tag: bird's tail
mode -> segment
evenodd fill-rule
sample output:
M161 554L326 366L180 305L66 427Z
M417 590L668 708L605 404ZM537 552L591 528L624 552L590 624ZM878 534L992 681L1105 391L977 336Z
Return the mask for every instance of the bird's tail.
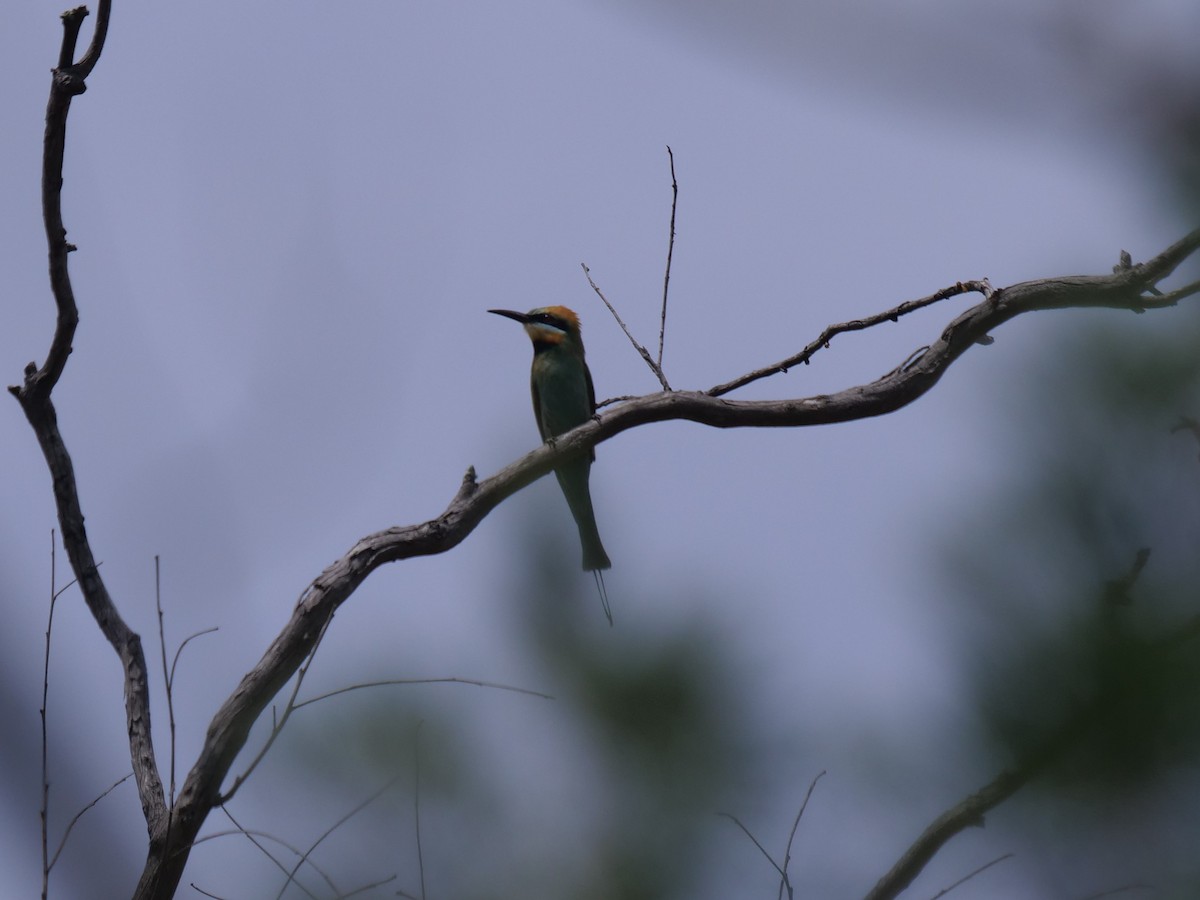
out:
M563 466L556 470L556 475L577 525L582 549L582 569L593 572L604 611L610 625L614 622L601 570L611 568L611 562L603 546L597 527L589 489L590 460L580 460Z
M582 551L582 569L589 571L601 570L611 568L611 562L603 546L596 523L588 482L590 464L585 461L560 468L556 474L578 529Z
M606 616L609 625L612 627L614 623L610 604L608 599L607 592L602 573L598 568L593 573L597 588L601 601L603 610Z

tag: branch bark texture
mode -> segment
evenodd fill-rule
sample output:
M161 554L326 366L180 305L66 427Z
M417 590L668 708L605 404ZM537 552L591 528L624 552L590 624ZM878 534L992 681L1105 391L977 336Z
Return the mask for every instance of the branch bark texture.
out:
M100 575L85 529L72 461L59 430L51 393L61 376L71 349L79 316L68 270L68 255L75 248L67 242L61 207L67 115L73 98L86 90L86 79L100 58L106 37L111 1L101 0L92 41L80 62L73 62L77 39L88 10L81 6L62 14L64 32L58 67L54 68L46 118L42 181L43 213L48 245L49 278L57 310L55 331L44 363L26 365L23 384L9 388L32 426L49 468L64 546L83 597L104 636L116 651L122 665L130 753L142 808L151 837L163 827L167 811L150 733L150 710L146 664L139 636L124 622Z

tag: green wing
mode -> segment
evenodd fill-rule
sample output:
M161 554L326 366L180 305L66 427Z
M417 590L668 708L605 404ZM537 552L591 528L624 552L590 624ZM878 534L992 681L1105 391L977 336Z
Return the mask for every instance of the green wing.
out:
M594 415L596 411L596 404L594 388L592 377L585 361L583 365L586 387L589 415ZM590 456L591 460L595 461L595 450L593 446Z
M531 379L531 390L532 402L535 419L541 438L544 443L549 439L543 421L539 390L537 384L536 379Z

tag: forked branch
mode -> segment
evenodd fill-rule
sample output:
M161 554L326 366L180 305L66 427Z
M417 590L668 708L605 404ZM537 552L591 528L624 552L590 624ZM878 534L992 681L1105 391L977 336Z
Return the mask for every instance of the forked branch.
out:
M59 430L51 393L63 371L71 349L79 316L68 270L68 254L76 248L67 242L61 206L66 125L72 99L86 90L86 80L101 56L107 32L112 0L100 0L92 42L79 62L72 62L81 25L89 12L82 6L62 14L64 32L57 66L53 71L46 116L42 181L43 218L47 235L50 283L57 310L56 326L45 361L39 368L33 361L26 366L22 385L9 387L32 426L50 470L64 548L85 601L106 639L118 653L124 669L127 726L132 764L151 841L165 830L166 804L151 737L147 670L140 639L122 619L101 577L86 533L71 459Z

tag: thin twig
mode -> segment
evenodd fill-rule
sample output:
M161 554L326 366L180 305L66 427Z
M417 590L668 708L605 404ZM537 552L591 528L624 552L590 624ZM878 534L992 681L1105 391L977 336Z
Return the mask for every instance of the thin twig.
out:
M628 328L615 309L592 278L590 274L590 270L586 264L580 263L589 284L608 309L622 330L654 374L665 391L672 391L661 368L653 359L648 350L635 339Z
M414 808L416 843L417 850L420 882L421 900L426 900L426 894L425 875L421 837L420 804L420 734L423 720L418 722L414 742Z
M192 845L194 847L211 840L231 836L245 837L269 859L286 875L287 867L271 854L256 838L260 838L271 841L283 847L296 856L302 855L303 851L299 848L270 833L259 830L245 828L236 821L226 808L222 807L222 811L237 827L233 829L214 832L197 839ZM334 894L340 896L340 891L334 883L331 876L318 865L310 859L308 864L326 883Z
M931 900L936 900L946 895L967 881L991 867L1014 856L1014 853L1009 852L994 859L984 864L940 891L931 898Z
M394 874L385 878L372 882L367 883L357 888L352 889L339 895L337 900L343 900L366 892L373 889L390 883L398 879L398 874Z
M833 337L843 333L863 330L888 322L894 323L904 316L948 298L971 292L981 293L985 299L990 299L994 291L987 279L955 283L925 297L905 302L878 314L826 327L817 338L804 347L801 351L777 363L753 371L705 391L709 396L718 397L772 375L785 373L791 368L800 364L807 364L818 351L828 348Z
M132 777L134 773L130 772L116 781L75 814L70 821L67 826L57 848L50 861L49 867L52 869L62 852L73 828L86 812L95 806L116 788Z
M289 870L279 859L266 848L258 838L262 837L274 841L292 852L298 857L303 855L303 851L269 834L244 828L235 818L224 805L220 805L221 810L238 829L234 832L224 832L208 836L195 843L232 833L242 835L248 840L282 872L287 875ZM330 889L335 894L340 893L329 875L310 862L313 867L326 882ZM294 882L298 888L314 900L318 900L315 894L300 882Z
M735 816L731 814L719 811L718 815L729 819L735 823L747 836L759 850L780 876L786 878L786 875L784 871L757 839L741 821Z
M43 871L41 900L48 898L48 886L50 871L62 850L75 819L70 823L52 859L49 854L48 835L48 812L50 785L48 766L48 723L47 719L50 652L52 644L52 628L57 599L77 582L74 578L61 588L57 588L56 575L56 551L57 535L55 529L51 529L51 553L50 600L45 644L42 703L40 708L41 738L42 793L40 815Z
M173 685L177 666L183 650L192 640L205 635L219 631L219 626L212 626L196 632L190 635L183 640L177 649L172 660L168 682Z
M51 552L50 597L48 620L45 636L43 687L42 701L40 710L41 728L41 752L42 790L40 816L41 824L42 872L42 900L47 900L50 865L48 849L48 814L49 792L47 718L49 673L52 627L56 602L58 595L56 588L56 532L51 528Z
M123 675L128 746L143 814L152 843L161 837L167 821L164 789L156 761L152 735L147 667L139 636L124 622L99 572L86 531L73 464L60 430L51 394L66 366L80 317L70 278L68 260L75 247L67 241L62 211L62 194L67 122L72 100L87 89L86 81L100 57L105 42L112 0L99 0L92 42L79 62L72 62L86 8L80 7L63 13L63 38L47 101L43 144L41 198L47 246L49 278L56 311L54 332L42 366L32 362L25 367L23 383L8 390L18 399L38 441L50 471L61 538L82 596L99 629L120 658Z
M553 700L554 696L541 692L494 682L456 677L443 677L439 678L407 679L392 679L355 684L330 691L294 704L294 709L299 709L311 704L342 694L366 688L393 685L451 683L468 685L507 691Z
M1122 893L1135 890L1142 890L1155 891L1156 889L1153 885L1138 883L1133 883L1112 889L1107 889L1100 892L1091 894L1080 900L1099 900L1101 898L1113 896Z
M161 601L160 557L157 553L154 558L155 594L161 662L168 712L170 744L170 766L168 804L168 833L170 829L171 810L174 806L176 790L176 727L173 709L173 694L171 677L168 669L165 638L164 616Z
M348 821L380 797L400 779L401 775L396 775L338 820L325 831L317 839L301 856L292 869L277 895L277 900L281 900L288 885L294 882L295 874L322 842Z
M673 154L671 147L667 144L666 149L668 154L672 181L672 199L669 232L669 239L664 278L660 325L659 343L657 361L658 371L662 372L662 367L669 286L674 245L676 232L675 228L678 193L678 186L676 178Z
M790 831L785 851L784 862L781 867L758 840L740 820L731 814L722 812L717 814L733 821L751 840L780 876L779 897L782 898L785 888L790 899L794 896L794 891L789 879L788 869L791 857L791 851L798 826L818 781L827 773L823 770L815 776L810 784Z
M789 835L785 851L784 862L782 868L782 878L780 888L780 897L785 886L788 891L789 899L792 895L792 888L788 875L793 843L799 824L804 813L818 781L825 775L826 771L822 769L813 779L809 786L804 799L795 819Z

